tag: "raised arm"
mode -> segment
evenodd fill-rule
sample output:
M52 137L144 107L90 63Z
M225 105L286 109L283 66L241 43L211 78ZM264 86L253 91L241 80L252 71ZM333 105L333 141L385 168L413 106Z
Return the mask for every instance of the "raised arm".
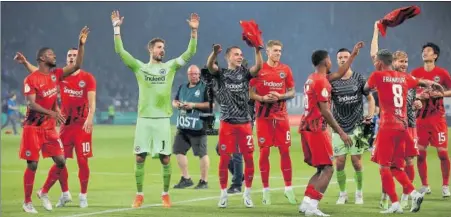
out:
M119 11L113 11L111 15L111 18L112 24L114 28L114 37L115 51L120 57L126 66L132 70L133 72L137 72L139 70L140 66L138 60L137 60L129 53L124 49L120 33L120 27L123 22L124 17L120 17Z
M213 50L211 54L209 56L207 60L207 64L206 64L208 69L210 73L214 75L218 73L219 69L218 65L215 63L217 59L218 54L222 51L221 45L217 44L214 44L213 46Z
M26 69L29 73L31 73L39 69L35 66L28 62L24 55L22 53L18 52L17 52L15 57L14 58L15 61L21 64L23 64Z
M255 65L250 68L249 70L252 76L254 77L258 75L258 73L263 66L263 59L261 51L261 48L255 48Z
M79 36L78 53L78 57L77 55L76 61L74 65L68 65L64 67L63 68L63 78L68 76L80 69L83 62L84 56L84 50L85 44L89 33L89 29L86 25L81 31Z
M349 58L346 63L339 67L337 72L329 74L328 76L328 80L331 81L337 80L343 77L346 73L352 64L355 58L359 53L359 50L364 46L364 42L360 41L362 42L359 42L355 45L351 54Z
M379 49L378 46L378 42L379 30L377 26L377 25L379 21L376 21L374 25L374 29L373 36L371 43L370 54L371 57L373 62L375 61L377 53Z
M180 66L184 66L187 62L189 62L194 55L195 55L197 48L197 41L199 22L200 19L197 13L192 13L190 19L188 20L187 21L191 29L190 39L187 50L180 56L176 59L176 63Z

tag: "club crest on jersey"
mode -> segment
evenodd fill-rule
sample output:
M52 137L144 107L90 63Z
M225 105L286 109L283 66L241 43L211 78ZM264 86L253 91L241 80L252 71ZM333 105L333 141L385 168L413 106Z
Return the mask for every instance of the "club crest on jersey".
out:
M357 86L353 86L353 91L357 91L358 89L358 87Z
M81 80L79 83L79 87L82 88L86 85L85 81Z
M280 78L282 78L282 79L286 77L286 75L282 70L280 73Z
M435 76L434 79L434 81L438 83L439 81L440 83L440 77L439 76Z
M226 150L226 146L227 145L223 144L219 147L221 147L221 150L225 151Z
M135 148L135 152L138 152L139 153L141 148L139 147L141 146L136 146Z
M167 74L166 69L160 69L160 72L159 70L160 75L166 75Z
M193 94L197 97L201 96L200 95L200 90L198 90Z
M56 76L55 75L51 75L52 82L53 80L55 83L56 79Z
M24 88L24 92L27 93L31 90L30 86L26 83Z
M239 80L243 79L242 78L242 75L238 75L237 78Z
M31 156L31 153L28 149L25 153L26 156L29 157Z
M329 95L329 93L327 89L325 88L323 88L322 92L321 90L321 95L324 97L328 97Z
M265 138L261 137L260 136L259 141L262 145L265 141Z

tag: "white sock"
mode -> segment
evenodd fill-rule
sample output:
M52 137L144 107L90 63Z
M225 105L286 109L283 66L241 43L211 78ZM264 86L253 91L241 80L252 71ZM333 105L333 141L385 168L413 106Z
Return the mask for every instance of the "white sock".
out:
M398 206L399 207L400 206L399 202L394 202L396 203L392 203L392 207Z
M401 201L405 201L408 200L409 196L409 195L403 193L401 197Z
M83 194L81 192L79 196L83 198L86 198L87 197L87 193Z
M285 191L291 191L292 190L292 186L285 186Z
M138 192L135 194L140 195L142 195L143 197L144 193L142 192Z
M68 196L70 194L69 191L65 191L67 192L63 192L61 193L65 196Z
M266 192L270 190L269 187L268 188L264 188L263 191L267 191Z
M361 190L356 190L356 194L361 194L359 195L363 194Z
M245 187L244 195L245 194L250 194L251 192L251 188Z
M162 192L162 196L167 195L168 195L168 192Z
M340 192L340 196L345 195L347 195L347 192L345 190L344 192Z
M221 192L221 196L224 196L228 194L227 191L227 189L222 189Z
M318 200L312 199L311 198L310 203L311 207L315 209L317 209L319 202Z
M304 202L309 203L311 199L310 197L306 196L304 196L303 201Z
M413 190L409 195L412 197L416 194L419 193L415 190ZM404 194L403 193L403 195L404 195Z

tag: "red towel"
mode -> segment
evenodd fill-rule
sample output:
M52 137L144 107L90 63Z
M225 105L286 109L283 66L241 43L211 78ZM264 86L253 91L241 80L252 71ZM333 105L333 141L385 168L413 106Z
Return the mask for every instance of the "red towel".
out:
M243 30L242 37L243 40L251 47L252 47L259 48L257 47L263 48L262 32L261 32L258 27L258 23L257 25L254 20L249 20L251 21L240 21L240 24Z
M401 24L406 20L414 17L420 14L420 8L417 6L407 6L409 7L404 7L396 9L389 13L380 20L378 24L378 28L381 33L381 34L384 38L386 34L386 28L389 27L395 27Z

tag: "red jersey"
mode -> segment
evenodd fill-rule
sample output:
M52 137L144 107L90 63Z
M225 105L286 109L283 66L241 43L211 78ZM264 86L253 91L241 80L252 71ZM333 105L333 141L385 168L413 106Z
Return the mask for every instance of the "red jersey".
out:
M259 72L255 82L255 87L257 94L263 96L269 94L272 90L281 94L285 94L287 89L294 87L294 82L292 74L291 68L287 65L280 63L277 66L273 67L266 63L264 63L262 68ZM286 100L280 100L275 103L268 103L256 102L256 118L286 120L288 115L286 107Z
M330 108L331 96L331 90L332 88L326 76L318 73L312 73L308 78L304 86L304 113L301 118L300 131L320 132L327 130L327 123L325 119L322 115L320 109L318 105L319 102L328 102Z
M419 79L422 79L434 81L442 85L446 89L451 88L451 78L448 72L444 69L436 66L432 71L428 72L422 67L417 68L412 71L411 75ZM435 99L428 99L421 109L417 113L417 118L421 118L423 119L429 117L438 117L445 118L445 110L443 100L443 98L437 98Z
M28 75L24 80L24 87L23 92L25 96L36 94L35 102L45 109L51 110L55 110L57 97L57 86L63 75L63 71L61 68L57 68L48 74L43 73L39 71L36 71ZM44 128L48 129L56 127L56 120L50 117L49 115L37 112L38 111L32 110L28 106L26 116L24 122L24 126L35 126Z
M60 82L59 86L61 98L62 110L63 115L66 117L66 121L65 125L68 125L78 123L83 124L86 119L89 112L89 108L87 92L96 90L96 82L94 77L88 72L80 70L78 74L69 76Z
M377 71L372 73L367 82L368 86L372 89L377 89L379 100L379 107L381 108L380 115L381 118L380 123L380 128L403 130L407 129L407 98L408 90L417 86L419 81L414 77L404 72L390 71Z

